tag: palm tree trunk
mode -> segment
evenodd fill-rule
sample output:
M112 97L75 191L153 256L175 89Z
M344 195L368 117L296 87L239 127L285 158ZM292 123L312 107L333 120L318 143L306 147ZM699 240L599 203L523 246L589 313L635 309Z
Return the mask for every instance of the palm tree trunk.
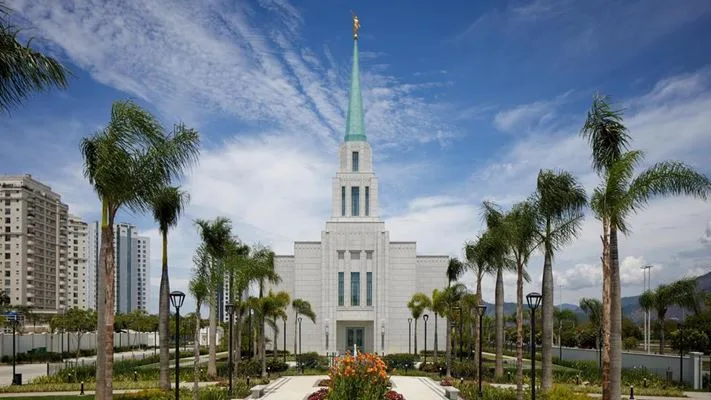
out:
M484 341L480 341L479 319L475 317L474 320L474 340L477 346ZM476 303L477 305L481 304L481 297L482 299L481 291L481 287L482 275L478 274L477 278L476 291ZM477 351L474 355L474 370L478 372L479 360L479 352Z
M266 368L266 350L265 319L263 315L259 317L260 321L260 341L261 363L261 377L267 377Z
M608 392L610 399L619 399L621 395L621 327L622 323L621 318L621 296L618 246L617 231L616 227L610 226L610 273L609 286L610 290L609 303L609 330L606 330L604 339L605 345L603 359L603 379L605 376L605 371L607 368L607 376L609 381L607 391L603 390L603 393Z
M115 270L113 241L114 237L113 226L113 219L109 212L107 202L103 201L102 207L101 246L100 253L101 265L99 271L99 281L104 283L103 290L99 291L99 299L97 333L97 349L104 349L97 352L96 377L96 399L111 400L113 391L112 385L113 349L114 341L113 337L114 315L115 310L114 275Z
M658 323L660 328L660 335L659 350L659 354L662 355L664 354L665 338L665 318L661 317L663 318L658 317L657 320Z
M278 330L276 325L277 323L277 319L275 316L274 321L274 328L273 337L274 335L273 344L273 355L272 360L276 360L278 349Z
M553 327L554 291L552 268L552 249L549 243L545 243L546 247L544 257L543 275L542 284L542 329L542 357L541 380L541 387L543 391L551 388L553 383L553 376L552 372L553 366L552 359Z
M170 390L169 357L169 280L168 271L167 248L167 230L162 232L162 261L161 276L159 292L159 348L160 357L159 368L159 385L161 389Z
M214 379L217 375L216 362L216 333L217 323L216 319L217 315L217 305L216 296L212 293L210 304L209 315L209 345L208 368L208 376Z
M193 394L193 400L198 400L198 389L199 391L198 383L200 379L199 374L199 368L200 348L199 344L200 330L200 315L201 301L198 299L196 303L196 314L195 312L196 323L194 343L194 371Z
M233 328L235 332L233 336L234 344L233 349L234 353L233 362L234 367L233 372L233 380L236 381L238 374L239 366L241 362L242 352L241 345L242 347L242 327L243 323L242 316L242 310L241 305L242 293L239 293L239 298L238 303L236 306L237 313L236 311L235 325Z
M417 358L418 354L418 350L417 343L418 343L417 336L417 331L418 319L415 319L414 322L414 353ZM447 339L448 341L448 337L447 335Z
M498 268L497 272L495 290L495 309L496 331L495 377L499 378L503 376L503 358L504 336L504 293L502 272L502 268Z
M451 378L451 360L452 356L451 343L450 336L451 338L451 330L449 318L445 318L446 324L446 376Z
M295 313L294 323L295 327L294 332L294 355L296 358L297 352L297 340L298 320L298 312Z
M517 293L516 316L517 347L516 366L517 398L517 400L523 400L523 266L519 262L517 270Z
M612 288L611 290L612 268L610 254L610 223L609 218L603 217L603 234L601 238L603 246L603 250L601 259L603 271L603 279L602 286L603 290L602 297L602 348L602 392L603 400L612 400L610 388L611 384L610 367L609 337L611 325L611 314Z
M437 326L438 328L438 316L436 312L434 312L434 318L435 316L434 323L434 360L436 360L437 359L438 351L437 352L438 344L438 331Z

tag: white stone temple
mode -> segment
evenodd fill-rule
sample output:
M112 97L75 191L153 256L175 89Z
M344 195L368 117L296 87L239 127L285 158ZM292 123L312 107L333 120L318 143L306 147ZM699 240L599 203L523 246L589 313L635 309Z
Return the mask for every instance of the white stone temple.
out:
M316 323L304 317L301 323L301 352L343 353L355 344L360 351L383 353L405 353L415 349L413 321L410 340L408 319L411 315L407 303L414 293L422 292L430 296L435 288L444 288L447 284L446 271L449 257L445 255L418 255L415 241L392 241L384 222L379 216L379 191L378 180L374 172L372 150L366 139L359 74L358 37L354 34L353 68L345 138L340 147L340 166L332 182L332 211L318 242L295 241L293 255L278 255L275 260L275 267L283 282L268 288L274 291L287 291L293 300L297 298L309 301L316 316ZM286 327L286 346L289 351L294 352L295 315L290 306ZM427 349L432 351L434 340L434 316L428 311L430 317L427 327ZM425 322L420 318L417 325L417 350L424 350ZM438 325L439 349L445 348L445 321L441 318ZM283 348L284 322L278 321L278 350ZM267 338L273 338L273 331L267 327Z

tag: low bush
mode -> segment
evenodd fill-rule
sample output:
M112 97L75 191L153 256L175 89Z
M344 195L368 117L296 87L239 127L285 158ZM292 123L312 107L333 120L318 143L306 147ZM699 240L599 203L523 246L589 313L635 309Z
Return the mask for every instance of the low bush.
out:
M308 400L324 400L326 399L329 392L329 388L322 388L315 392L310 395L307 399Z
M389 390L385 395L385 400L406 400L403 395L392 390Z
M395 369L406 369L413 368L415 364L416 355L405 353L396 353L392 354L389 354L383 357L383 360L386 364L389 372Z
M639 341L637 338L633 337L628 337L623 340L623 349L626 350L632 350L637 349L638 345L639 345Z
M288 364L279 359L269 358L271 359L268 359L266 364L269 372L273 373L276 372L281 372L285 371L289 368Z
M307 353L303 353L296 356L296 363L304 368L327 368L328 364L328 360L325 356L321 356L315 352L311 352Z

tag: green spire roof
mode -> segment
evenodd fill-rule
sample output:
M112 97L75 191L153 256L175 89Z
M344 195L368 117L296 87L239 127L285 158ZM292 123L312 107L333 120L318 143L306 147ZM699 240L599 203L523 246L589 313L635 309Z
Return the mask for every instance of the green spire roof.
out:
M353 59L351 83L349 101L347 115L345 141L366 141L364 125L364 116L360 83L359 68L358 45L357 35L354 41Z

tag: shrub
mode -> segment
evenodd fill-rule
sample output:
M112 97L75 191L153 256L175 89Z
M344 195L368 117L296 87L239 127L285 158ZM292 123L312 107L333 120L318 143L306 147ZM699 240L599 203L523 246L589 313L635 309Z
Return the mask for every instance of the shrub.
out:
M328 362L326 357L321 356L315 352L308 352L310 353L305 353L297 355L296 358L297 365L301 365L305 368L317 368L326 366Z
M142 391L121 394L116 396L118 399L127 400L168 400L174 398L173 392L159 389L147 389Z
M415 364L415 355L411 354L403 353L396 353L392 354L389 354L383 357L383 361L387 364L388 371L392 371L394 369L404 369L413 368Z
M283 362L281 359L277 359L271 358L272 359L268 359L266 365L268 369L268 371L272 373L277 372L281 372L286 371L289 367L287 363Z
M241 361L237 367L237 374L240 376L261 376L261 362L257 360L249 360L247 361ZM227 372L225 370L225 377Z
M404 396L392 390L389 390L385 395L385 400L405 400Z
M327 388L324 388L320 389L316 392L312 393L307 399L308 400L325 400L327 397L329 391Z
M338 359L336 364L330 369L329 374L331 381L331 390L329 397L340 400L382 400L387 392L390 384L388 376L386 372L386 365L377 355L369 353L359 353L356 357L348 355L342 358Z
M637 338L633 337L628 337L623 340L623 348L626 350L632 350L637 349L639 342Z

